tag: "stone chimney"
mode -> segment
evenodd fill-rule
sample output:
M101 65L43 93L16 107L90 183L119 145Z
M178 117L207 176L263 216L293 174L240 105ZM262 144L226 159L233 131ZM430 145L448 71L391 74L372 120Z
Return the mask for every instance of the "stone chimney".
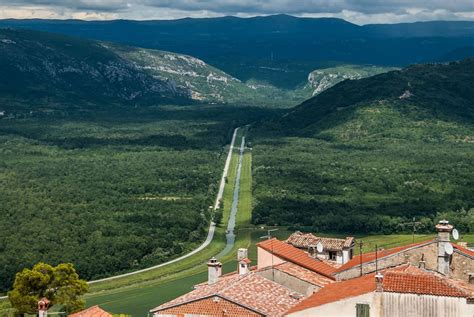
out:
M436 226L437 235L438 249L438 262L437 264L438 272L445 275L449 274L449 268L450 256L446 252L446 248L447 244L450 244L450 235L454 227L448 223L450 222L446 220L441 220Z
M383 275L379 272L375 275L376 287L376 291L379 292L383 292Z
M238 265L239 265L238 270L239 275L243 275L249 273L250 271L250 266L251 260L247 259L249 258L245 258L241 260Z
M38 301L38 313L39 317L47 317L47 313L50 301L46 298L44 297Z
M222 265L219 261L218 263L217 259L214 257L209 260L207 264L208 268L208 283L209 285L213 284L217 282L219 277L222 275Z

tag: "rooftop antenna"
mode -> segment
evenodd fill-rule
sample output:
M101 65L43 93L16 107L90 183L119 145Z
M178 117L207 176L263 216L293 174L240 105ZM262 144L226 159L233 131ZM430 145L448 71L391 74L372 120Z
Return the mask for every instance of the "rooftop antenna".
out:
M376 269L376 273L378 273L378 247L376 243L375 248L375 259Z
M271 232L277 231L278 229L276 228L274 229L268 229L267 231L267 235L259 237L261 238L259 239L264 239L271 240L271 265L272 277L272 281L276 280L275 279L274 272L274 259L273 244L273 240L270 239L272 239Z
M358 242L359 247L359 251L360 263L360 275L361 277L363 273L362 260L362 254L363 240L360 240L359 244Z
M412 243L416 242L415 241L415 234L418 229L418 226L421 226L421 222L418 221L417 222L415 217L413 217L412 220L412 222L403 223L402 225L407 225L412 227Z

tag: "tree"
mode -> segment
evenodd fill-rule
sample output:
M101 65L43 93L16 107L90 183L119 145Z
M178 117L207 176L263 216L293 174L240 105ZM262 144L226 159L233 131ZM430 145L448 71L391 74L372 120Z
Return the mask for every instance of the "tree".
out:
M214 221L216 225L218 225L222 222L223 214L222 209L220 208L216 210L214 214L214 218L213 221Z
M60 264L55 267L44 263L38 263L31 269L26 268L22 271L16 274L12 290L8 294L9 299L13 307L21 314L35 314L37 311L37 301L45 296L50 302L50 307L56 304L61 304L66 312L70 313L83 309L85 303L81 296L85 294L88 290L88 285L85 280L81 280L75 270L71 263Z

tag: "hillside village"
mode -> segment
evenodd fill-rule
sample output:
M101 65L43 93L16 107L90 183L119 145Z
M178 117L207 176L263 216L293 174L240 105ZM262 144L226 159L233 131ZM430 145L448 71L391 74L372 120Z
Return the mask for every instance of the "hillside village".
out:
M474 9L470 1L353 1L91 0L0 0L0 317L284 317L474 317Z
M474 251L452 241L453 226L445 219L435 226L436 233L432 239L389 249L354 255L354 249L357 243L351 236L343 239L317 237L309 233L294 232L285 242L273 238L257 243L258 259L256 265L250 262L247 249L239 249L237 254L238 266L236 271L222 275L222 264L214 257L208 261L208 281L195 285L191 292L149 310L152 317L211 316L355 316L359 317L380 316L472 316L474 312ZM75 317L109 317L113 315L96 306L71 315ZM44 317L48 314L43 301L39 303L39 316Z

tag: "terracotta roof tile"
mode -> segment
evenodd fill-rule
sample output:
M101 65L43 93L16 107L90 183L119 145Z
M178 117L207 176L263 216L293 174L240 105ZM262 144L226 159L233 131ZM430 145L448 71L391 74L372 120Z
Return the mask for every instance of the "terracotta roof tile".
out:
M433 242L433 240L429 240L420 242L407 245L388 249L384 250L378 251L377 255L378 259L401 252L402 252L413 247L419 246ZM349 261L336 270L336 273L349 269L356 266L360 265L361 260L360 255L356 255ZM362 254L362 263L366 263L368 262L375 261L376 256L375 252L370 252Z
M296 264L314 272L321 274L331 279L335 279L332 275L336 270L335 268L317 259L310 257L307 253L284 242L280 241L275 238L267 240L257 243L257 247L259 247L285 260Z
M390 271L384 274L383 283L383 290L386 292L407 293L425 295L456 297L465 297L469 298L472 297L473 293L468 291L468 286L466 283L466 287L460 287L460 281L456 282L453 280L434 273L422 272L415 273L411 272L395 271Z
M336 251L341 251L345 248L349 248L354 242L354 237L348 237L345 239L332 238L322 237L317 237L310 233L304 234L298 231L289 236L286 242L298 248L302 248L306 249L311 246L316 246L320 242L321 242L325 250Z
M69 315L69 317L112 317L112 314L109 313L100 308L98 305L96 305L81 311L77 312Z
M186 315L211 316L246 316L251 317L258 316L262 316L262 314L257 313L221 297L217 296L211 296L198 300L189 302L182 305L176 306L166 309L160 310L159 313L165 315L188 316Z
M218 296L236 304L262 314L269 316L280 316L290 308L300 302L303 297L302 295L256 274L252 272L244 275L234 274L219 278L218 282L212 285L204 284L197 285L195 290L176 299L155 308L151 312L163 311L186 304L191 302L200 301L211 296Z

